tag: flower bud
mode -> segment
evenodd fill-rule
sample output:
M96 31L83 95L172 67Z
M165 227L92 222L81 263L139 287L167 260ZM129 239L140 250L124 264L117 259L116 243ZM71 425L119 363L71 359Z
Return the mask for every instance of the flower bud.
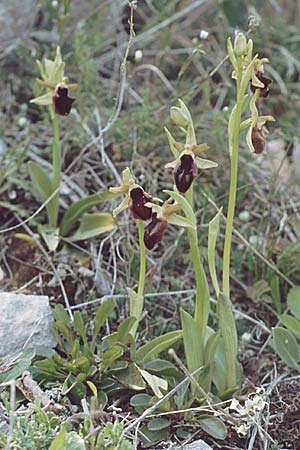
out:
M236 35L234 43L234 55L238 57L246 55L248 50L247 45L247 40L244 34L240 32Z
M145 227L144 236L144 241L145 245L148 250L152 250L159 242L161 242L164 235L168 226L168 223L166 219L157 217L157 213L153 213L152 216L151 222Z
M150 220L152 213L152 208L145 206L145 204L152 201L152 197L144 192L144 191L141 187L137 187L130 190L130 199L128 207L132 215L135 219L142 220Z
M195 161L193 156L189 154L183 154L180 159L180 161L175 167L173 173L175 184L177 188L180 193L185 193L190 187L193 181L197 175L198 170L197 165Z
M265 138L264 138L262 130L256 127L254 127L252 131L251 140L252 138L252 144L254 148L255 152L255 154L260 154L264 151L265 145Z
M56 113L60 115L65 116L69 115L72 105L76 98L72 97L68 97L68 86L64 83L60 83L56 86L55 91L55 95L52 97L53 105L55 112Z
M183 109L176 107L171 107L170 112L171 119L179 126L182 127L187 127L189 124L189 118L185 111Z

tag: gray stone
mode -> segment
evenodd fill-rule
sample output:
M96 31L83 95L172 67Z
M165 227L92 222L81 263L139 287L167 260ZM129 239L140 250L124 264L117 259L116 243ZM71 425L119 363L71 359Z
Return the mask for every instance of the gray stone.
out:
M52 348L56 346L56 341L52 329L54 321L49 303L49 299L47 296L29 295L25 295L0 292L0 357L14 353L27 347L34 348L41 346Z
M182 450L214 450L209 445L202 440L198 440L184 446Z

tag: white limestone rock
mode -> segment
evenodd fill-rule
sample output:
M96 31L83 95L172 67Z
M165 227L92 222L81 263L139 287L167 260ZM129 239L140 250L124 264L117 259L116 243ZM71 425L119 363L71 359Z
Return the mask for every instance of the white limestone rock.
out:
M34 348L42 346L48 348L52 348L56 346L56 341L52 329L54 320L49 303L49 299L47 296L29 295L25 295L0 292L0 357L12 354L27 347Z

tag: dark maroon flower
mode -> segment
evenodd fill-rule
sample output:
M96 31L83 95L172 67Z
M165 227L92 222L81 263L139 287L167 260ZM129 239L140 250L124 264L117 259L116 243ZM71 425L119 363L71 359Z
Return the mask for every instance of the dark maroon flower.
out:
M72 97L68 97L68 86L62 83L58 84L55 90L55 94L52 98L55 112L56 113L60 115L65 116L69 115L72 105L76 98Z
M130 190L130 195L129 208L132 215L135 219L143 220L147 220L151 219L152 211L151 207L144 206L146 203L152 201L152 197L144 192L144 191L141 187L137 187Z
M262 88L258 88L258 87L253 85L251 81L250 82L250 88L253 94L258 89L260 89L260 94L259 96L263 98L267 98L269 95L270 91L269 86L273 81L273 80L265 76L263 72L259 71L257 73L256 71L256 76L264 85L264 87Z
M180 162L175 166L173 173L174 178L176 186L179 192L184 193L189 189L193 181L197 175L198 169L194 159L192 155L187 154L183 154L180 158Z
M168 223L166 219L157 217L157 213L153 213L152 216L151 222L145 227L144 234L144 241L145 245L148 250L152 250L157 243L161 242L162 239L165 233L168 226Z
M262 130L256 127L255 126L252 130L251 138L252 140L252 144L255 150L255 154L260 154L264 151L265 145L265 139Z

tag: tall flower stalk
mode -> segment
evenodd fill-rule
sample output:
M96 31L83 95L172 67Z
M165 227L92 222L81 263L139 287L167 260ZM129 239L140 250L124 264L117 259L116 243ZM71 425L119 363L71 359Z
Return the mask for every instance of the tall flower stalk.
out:
M53 186L53 191L58 191L49 203L52 203L52 208L53 214L49 218L49 225L56 229L58 221L59 203L59 192L61 181L61 163L61 151L59 131L59 123L58 118L56 114L52 105L50 105L50 115L52 123L53 134L52 155L53 176L52 180Z
M230 161L230 186L225 237L223 259L223 294L230 299L230 265L231 249L234 215L235 211L238 176L238 165L240 138L240 131L249 125L249 130L252 136L246 138L251 151L258 153L252 144L253 136L253 127L260 121L258 132L263 131L262 127L267 120L275 120L270 116L263 116L259 119L257 109L255 104L258 97L266 98L269 94L269 90L268 85L273 81L262 75L263 64L268 62L267 58L259 59L257 54L252 58L253 43L251 39L247 42L246 38L242 33L237 33L233 47L229 38L227 44L229 57L234 69L233 76L236 80L236 103L233 108L230 116L228 130ZM250 103L250 107L252 114L252 118L245 122L241 123L242 109L245 102L245 94L250 82L251 91L255 94Z
M59 234L60 232L58 223L59 211L59 193L61 181L62 166L58 116L68 116L75 98L69 96L69 90L77 87L76 84L67 85L68 79L64 75L64 69L65 65L61 56L60 47L57 47L54 61L45 58L44 63L37 61L40 72L41 78L37 80L38 84L48 91L44 94L29 101L36 104L49 107L49 112L52 125L53 134L52 149L52 173L48 174L43 167L34 162L29 162L29 172L35 192L46 204L48 220L48 224L39 226L39 231L51 251L55 251L59 243Z
M222 396L226 397L231 395L238 387L240 382L239 367L237 359L238 345L237 332L230 299L230 269L231 247L238 177L238 165L240 138L241 131L248 129L246 141L251 151L259 154L264 149L266 132L264 125L268 120L275 120L270 116L260 116L256 104L258 98L267 98L269 94L269 85L272 81L265 76L263 70L263 64L268 62L267 58L259 59L257 54L252 58L252 50L253 44L251 40L247 41L243 33L237 33L233 47L229 38L228 43L228 49L229 57L234 69L232 75L236 82L236 101L231 113L228 126L229 149L230 159L230 185L223 259L223 283L221 288L218 282L215 261L215 250L221 211L212 220L209 225L208 254L209 268L217 300L218 331L214 331L208 326L209 302L210 293L206 275L202 264L198 241L197 228L189 228L187 231L196 284L196 297L194 319L182 309L181 314L184 345L188 368L191 372L201 366L209 368L209 374L206 386L213 382ZM216 163L198 157L201 151L209 149L206 144L197 145L193 122L190 112L183 102L179 100L180 106L171 108L171 119L185 132L186 138L185 143L176 142L170 132L166 130L171 150L176 159L165 167L172 167L175 186L178 192L184 194L194 216L193 187L193 182L199 170L215 167ZM252 94L248 105L252 116L242 122L242 113L249 99L246 93L249 86ZM203 378L201 384L206 383Z

